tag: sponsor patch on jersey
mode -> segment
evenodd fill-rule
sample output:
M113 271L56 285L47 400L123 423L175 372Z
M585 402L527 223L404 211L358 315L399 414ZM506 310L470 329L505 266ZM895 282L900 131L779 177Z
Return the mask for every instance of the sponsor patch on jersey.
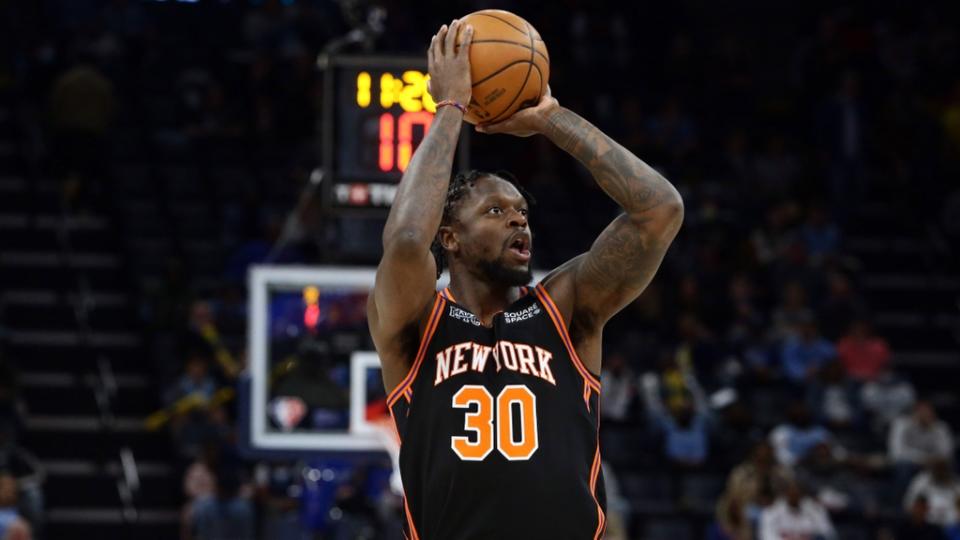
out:
M473 314L469 312L452 305L450 307L449 315L454 318L475 326L480 326L481 324L480 320Z
M541 313L540 305L536 303L518 312L504 312L505 323L509 324L526 320L533 318Z

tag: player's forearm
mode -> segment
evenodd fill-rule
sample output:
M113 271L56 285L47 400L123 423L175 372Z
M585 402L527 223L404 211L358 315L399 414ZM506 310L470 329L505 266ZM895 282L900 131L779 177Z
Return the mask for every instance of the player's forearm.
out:
M635 216L647 213L655 208L665 205L682 206L682 200L678 192L662 175L589 122L570 110L562 107L558 107L547 116L543 133L554 143L577 159L588 168L601 188L629 214Z
M438 111L428 133L413 156L402 178L384 229L382 239L384 247L398 239L422 243L428 249L440 225L452 168L453 158L462 122L462 113L451 106Z

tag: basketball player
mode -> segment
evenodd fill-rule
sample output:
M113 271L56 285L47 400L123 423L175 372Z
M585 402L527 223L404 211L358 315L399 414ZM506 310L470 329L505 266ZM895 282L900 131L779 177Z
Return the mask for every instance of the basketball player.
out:
M535 107L520 111L501 123L478 127L479 132L528 136L540 133L588 167L598 183L625 211L600 234L589 251L560 266L534 287L530 287L532 246L527 197L510 179L496 174L472 172L450 180L454 150L462 124L462 107L472 98L468 52L473 28L463 28L466 46L453 50L460 23L454 21L434 35L428 52L431 91L439 106L432 126L405 172L383 232L383 254L368 304L368 322L381 360L388 401L401 441L400 467L405 494L406 534L409 540L595 540L604 536L605 504L598 436L602 329L607 320L637 297L652 279L681 224L684 210L679 193L657 172L581 117L559 105L548 93ZM436 282L443 260L449 265L450 286L437 293ZM439 258L430 250L435 241Z

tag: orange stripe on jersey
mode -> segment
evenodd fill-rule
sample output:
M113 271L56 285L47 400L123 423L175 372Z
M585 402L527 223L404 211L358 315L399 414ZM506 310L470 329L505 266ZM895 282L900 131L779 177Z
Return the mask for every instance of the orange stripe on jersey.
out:
M404 507L409 529L412 536L411 540L419 540L419 537L415 527L414 522L407 503L407 499L408 498L404 497Z
M410 386L415 378L420 365L422 362L431 339L438 325L439 321L442 317L445 301L440 294L437 294L428 324L424 334L421 340L419 349L414 361L408 373L402 381L388 396L387 404L391 409L401 395L403 395Z
M599 540L603 535L605 529L606 521L605 515L601 506L596 496L596 486L599 475L602 469L602 462L600 452L599 430L598 428L597 439L597 445L595 454L593 470L591 472L591 476L590 483L591 491L596 503L598 514L598 526L594 536L594 540ZM599 403L599 394L598 396L597 417L598 427L600 422Z
M449 288L450 287L447 287L443 289L443 294L447 300L451 301L452 302L456 302L456 301Z
M598 521L598 525L594 536L594 540L601 538L605 525L605 515L599 502L596 497L596 485L601 467L601 463L599 450L599 446L595 454L593 467L591 471L590 484L591 494L593 495L597 509Z
M558 331L576 368L587 384L599 394L601 389L600 382L583 364L575 350L573 344L559 310L545 289L542 284L538 284L534 290L543 305Z

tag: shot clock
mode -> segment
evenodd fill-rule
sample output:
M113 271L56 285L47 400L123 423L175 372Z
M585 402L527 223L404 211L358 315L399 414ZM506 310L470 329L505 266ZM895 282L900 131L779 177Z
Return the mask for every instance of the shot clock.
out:
M356 211L379 213L387 211L392 203L398 184L414 153L430 129L436 110L435 102L427 91L428 76L424 58L413 58L357 56L334 56L326 59L323 128L324 200L326 209L333 212ZM460 151L454 170L466 166L466 145L461 140Z

